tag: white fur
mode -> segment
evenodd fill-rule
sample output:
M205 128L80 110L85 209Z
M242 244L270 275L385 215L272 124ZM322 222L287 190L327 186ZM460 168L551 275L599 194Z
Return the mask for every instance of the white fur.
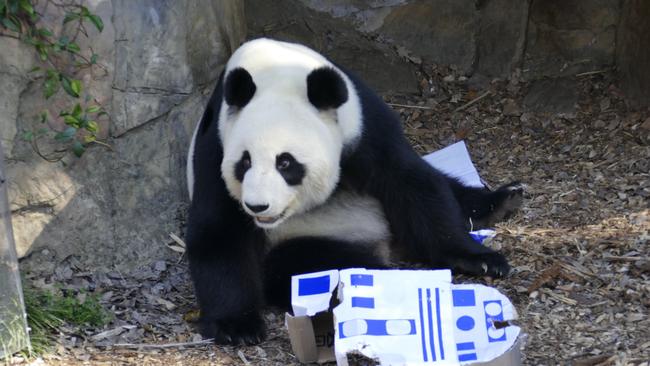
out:
M187 186L189 195L191 201L193 194L193 188L195 178L194 177L194 169L193 164L194 154L196 139L200 125L201 120L199 120L195 128L192 136L188 153L186 168L186 172Z
M384 258L388 258L390 235L388 224L381 206L377 200L368 196L362 196L349 192L341 192L332 196L326 203L303 214L291 217L281 224L272 229L266 230L267 235L272 245L294 238L307 236L312 237L327 237L344 241L371 244L380 243L378 249Z

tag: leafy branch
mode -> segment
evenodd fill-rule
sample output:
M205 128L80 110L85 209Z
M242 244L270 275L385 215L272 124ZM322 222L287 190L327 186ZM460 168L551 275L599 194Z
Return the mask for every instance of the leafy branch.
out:
M46 0L44 8L48 5L52 5L65 13L61 26L67 27L71 36L65 34L55 35L50 28L40 25L43 15L37 11L35 0L0 0L0 36L16 38L33 47L42 63L30 71L35 80L42 80L43 95L46 100L56 95L62 89L68 97L73 98L71 105L60 110L53 124L65 127L53 127L47 110L41 113L40 122L49 128L25 131L23 138L30 142L35 152L45 160L53 162L59 161L71 150L78 158L84 153L88 145L94 143L110 147L97 139L99 125L98 120L103 117L107 118L108 114L100 104L88 94L82 80L77 77L81 70L95 67L107 73L107 69L97 61L99 57L90 45L85 56L78 42L81 35L88 39L88 26L92 26L102 33L104 26L103 19L92 12L81 2L70 2L62 3L52 0ZM38 140L48 135L63 147L44 154L38 144Z

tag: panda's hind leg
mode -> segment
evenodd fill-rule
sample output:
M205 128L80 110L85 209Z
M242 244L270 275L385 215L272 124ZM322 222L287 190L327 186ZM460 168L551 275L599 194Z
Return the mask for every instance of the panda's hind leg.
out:
M302 237L288 240L281 243L273 248L266 257L264 265L264 278L265 296L267 305L275 306L285 310L290 309L291 289L291 276L303 273L317 272L326 270L359 267L371 269L384 269L389 267L388 260L376 250L376 245L369 243L347 242L331 238L309 237Z
M505 185L493 191L483 188L471 187L465 186L453 178L448 178L455 197L461 207L463 214L468 220L468 225L473 229L478 229L491 226L512 216L519 210L523 202L524 185L518 182L513 182Z

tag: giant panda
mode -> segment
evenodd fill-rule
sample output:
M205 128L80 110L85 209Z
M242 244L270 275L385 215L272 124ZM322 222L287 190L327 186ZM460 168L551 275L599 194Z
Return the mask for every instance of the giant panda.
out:
M429 268L450 268L454 271L474 275L505 276L510 267L502 255L474 241L467 232L470 220L476 225L494 222L512 213L520 204L523 189L515 182L494 191L468 187L432 168L414 152L405 138L397 115L356 76L305 46L268 39L256 39L243 44L229 59L192 138L188 156L187 175L191 201L187 223L186 240L190 271L201 313L200 326L202 335L221 344L253 344L264 339L265 325L260 312L266 304L285 305L289 300L290 276L296 273L348 267L385 268L407 263L418 263Z

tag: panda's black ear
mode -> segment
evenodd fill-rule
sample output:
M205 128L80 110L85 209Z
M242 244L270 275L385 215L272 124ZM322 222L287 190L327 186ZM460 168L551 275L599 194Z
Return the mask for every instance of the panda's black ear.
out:
M251 100L254 95L256 90L256 86L249 72L242 68L235 68L229 72L226 78L224 86L224 97L227 104L238 108L242 108Z
M348 92L346 84L338 72L329 67L322 67L312 71L307 78L307 93L309 101L318 109L324 109L337 108L348 100Z

